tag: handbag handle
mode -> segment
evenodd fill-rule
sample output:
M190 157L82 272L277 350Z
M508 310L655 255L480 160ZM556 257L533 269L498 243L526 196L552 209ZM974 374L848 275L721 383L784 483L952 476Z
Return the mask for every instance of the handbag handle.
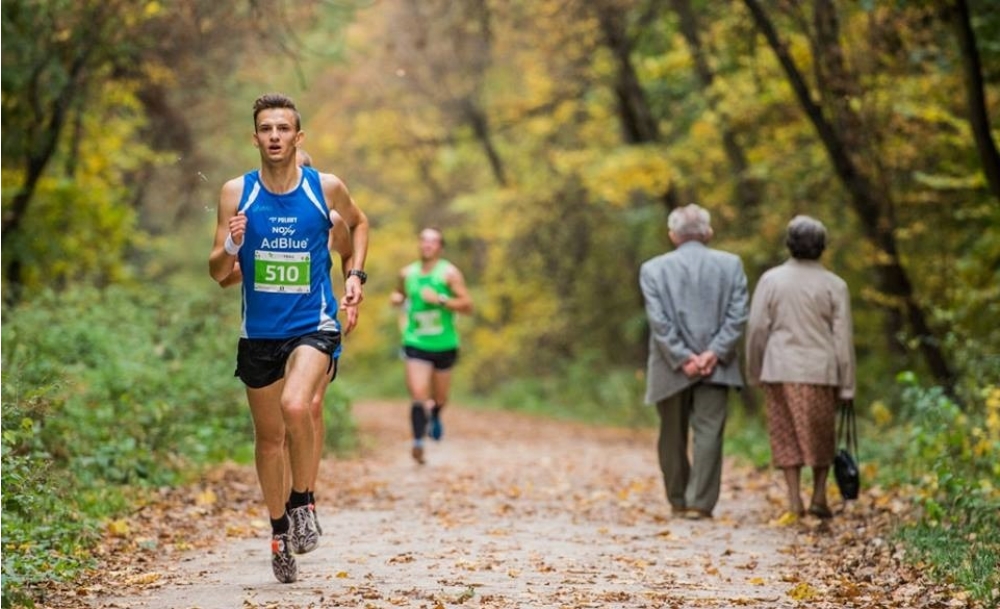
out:
M846 445L848 451L858 462L858 451L857 447L858 437L856 425L856 419L853 400L850 399L841 401L840 408L840 418L838 426L838 444Z

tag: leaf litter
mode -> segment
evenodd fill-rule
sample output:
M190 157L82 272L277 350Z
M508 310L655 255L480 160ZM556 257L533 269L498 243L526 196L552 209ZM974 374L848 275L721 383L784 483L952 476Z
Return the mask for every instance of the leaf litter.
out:
M418 466L409 459L405 405L373 402L355 405L363 446L356 458L324 460L317 496L325 534L317 552L299 557L300 580L288 586L275 583L270 571L267 547L268 526L252 466L221 465L190 487L160 490L126 517L110 522L96 556L101 566L72 584L49 584L41 609L166 609L363 607L432 609L453 607L649 608L729 607L788 608L983 609L954 586L930 581L919 567L907 563L904 551L889 541L893 526L907 516L907 498L885 489L868 488L859 500L838 505L832 521L783 517L784 492L779 476L726 461L723 492L713 521L688 521L671 518L656 463L653 431L599 428L496 411L468 410L453 406L446 412L447 438L428 447L428 465Z

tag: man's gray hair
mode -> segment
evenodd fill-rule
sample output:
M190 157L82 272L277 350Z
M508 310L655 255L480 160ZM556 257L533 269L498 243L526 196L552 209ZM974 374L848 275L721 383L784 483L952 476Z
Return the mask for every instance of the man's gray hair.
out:
M707 210L696 204L691 204L673 209L668 216L668 229L681 239L694 239L705 240L711 237L711 216Z
M826 229L821 222L807 215L797 215L789 223L787 228L786 245L793 258L808 260L817 260L826 248Z

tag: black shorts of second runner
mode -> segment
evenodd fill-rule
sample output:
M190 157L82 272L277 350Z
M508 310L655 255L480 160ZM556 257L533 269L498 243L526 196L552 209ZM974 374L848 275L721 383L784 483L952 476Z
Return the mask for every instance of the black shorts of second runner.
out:
M322 331L288 339L253 339L241 338L238 345L236 375L247 387L254 388L266 387L284 377L286 361L294 349L303 345L312 347L332 357L327 372L331 377L331 381L337 374L337 358L333 356L342 341L340 331Z
M403 350L407 359L417 359L429 362L433 365L434 369L440 371L448 370L454 366L458 358L458 349L453 349L442 351L428 351L409 346L404 346Z

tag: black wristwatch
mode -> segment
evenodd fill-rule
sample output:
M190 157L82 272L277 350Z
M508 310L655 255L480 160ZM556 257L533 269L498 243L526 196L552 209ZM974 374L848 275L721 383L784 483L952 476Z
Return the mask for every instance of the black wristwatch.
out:
M367 279L367 273L361 270L353 269L348 272L348 277L355 276L359 278L362 285L366 283Z

